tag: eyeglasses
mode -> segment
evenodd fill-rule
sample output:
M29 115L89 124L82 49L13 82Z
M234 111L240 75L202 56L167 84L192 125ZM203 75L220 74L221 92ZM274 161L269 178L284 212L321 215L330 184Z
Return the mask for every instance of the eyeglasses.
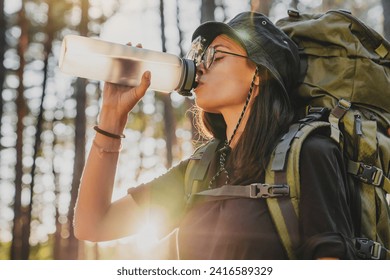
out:
M209 46L211 47L208 47L202 56L202 58L200 62L202 62L205 68L205 69L209 69L214 61L215 59L215 54L217 53L221 53L235 56L244 58L248 58L248 57L243 55L225 51L217 50L213 47Z
M203 52L202 53L202 49L193 47L187 55L186 58L190 59L195 61L197 67L198 66L199 66L202 62L205 69L209 69L214 61L215 59L215 54L217 53L221 53L235 56L245 58L250 58L248 57L243 55L225 51L220 50L216 50L214 47L210 46Z

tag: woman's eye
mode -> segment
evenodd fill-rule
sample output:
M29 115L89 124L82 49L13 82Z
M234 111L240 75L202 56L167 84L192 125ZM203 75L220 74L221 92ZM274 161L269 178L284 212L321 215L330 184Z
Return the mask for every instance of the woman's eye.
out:
M214 59L214 61L218 61L224 58L224 56L216 56Z

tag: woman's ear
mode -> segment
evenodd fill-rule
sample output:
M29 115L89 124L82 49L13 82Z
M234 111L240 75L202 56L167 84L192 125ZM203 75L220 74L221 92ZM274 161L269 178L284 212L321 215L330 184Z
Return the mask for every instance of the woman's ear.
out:
M254 85L259 86L261 82L261 78L259 74L260 73L257 73L254 79Z
M259 72L260 72L258 67L257 66L255 74L253 78L254 91L253 95L256 97L259 94L260 90L260 85L262 81L262 79Z
M253 79L254 85L259 86L261 82L261 77L259 72L260 72L259 66L256 66L254 78Z

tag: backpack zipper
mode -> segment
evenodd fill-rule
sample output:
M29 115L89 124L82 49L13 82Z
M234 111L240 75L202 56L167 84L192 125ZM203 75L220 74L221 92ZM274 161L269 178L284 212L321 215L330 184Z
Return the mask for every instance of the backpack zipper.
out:
M355 132L354 143L353 156L354 160L358 160L359 148L360 144L360 140L363 135L362 126L362 122L361 115L358 113L357 112L354 116L355 121L354 124Z
M362 128L362 123L361 116L360 114L356 114L354 115L355 119L355 131L356 135L362 136L363 135Z

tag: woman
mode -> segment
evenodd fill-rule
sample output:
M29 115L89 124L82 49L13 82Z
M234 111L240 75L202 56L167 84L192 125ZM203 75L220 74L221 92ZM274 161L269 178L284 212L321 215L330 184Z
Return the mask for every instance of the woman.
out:
M189 56L197 62L197 85L193 91L196 98L197 117L201 132L207 137L218 139L219 144L205 178L202 182L204 188L214 189L226 184L244 185L264 181L265 168L279 139L287 130L293 120L292 95L299 73L299 57L296 45L263 15L247 12L238 15L227 24L214 22L205 23L194 32L192 49ZM188 206L184 189L186 169L190 160L184 160L165 174L149 183L130 189L127 196L111 204L111 198L122 134L127 121L128 114L145 93L150 83L151 73L146 71L139 86L132 88L105 83L103 102L96 135L83 174L75 215L75 235L81 240L102 241L120 238L134 233L137 227L137 221L152 210L164 216L165 234L179 227L179 254L181 259L287 259L286 255L266 205L265 199L230 198L226 199L203 199ZM301 258L353 258L352 229L341 153L336 145L326 138L316 136L308 139L303 147L301 157L301 194L299 228L301 241L296 254Z

